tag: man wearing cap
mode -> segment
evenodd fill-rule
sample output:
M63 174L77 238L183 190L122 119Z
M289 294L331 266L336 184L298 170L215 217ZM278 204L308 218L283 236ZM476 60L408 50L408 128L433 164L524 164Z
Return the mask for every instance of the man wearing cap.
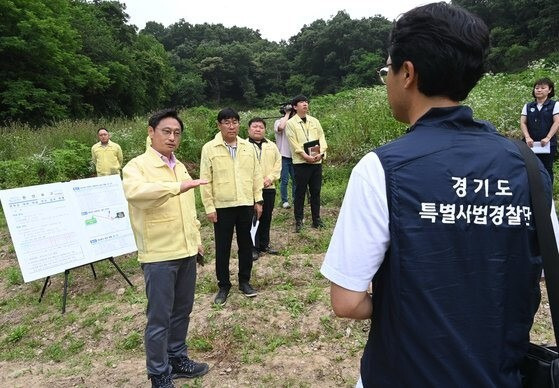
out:
M295 231L300 232L302 228L304 201L305 193L308 187L310 195L310 200L312 219L312 227L321 229L324 225L320 217L320 195L322 180L322 163L327 149L327 145L323 130L319 121L315 118L307 114L309 106L307 97L300 95L292 99L292 106L296 113L287 123L286 131L292 154L292 159L295 175L295 197L294 201Z

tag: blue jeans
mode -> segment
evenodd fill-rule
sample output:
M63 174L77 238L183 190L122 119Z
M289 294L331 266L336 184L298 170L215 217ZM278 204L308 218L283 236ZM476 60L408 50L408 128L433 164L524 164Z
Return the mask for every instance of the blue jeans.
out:
M292 162L292 158L282 156L282 166L281 175L280 192L282 204L284 202L289 202L288 197L288 187L289 177L291 177L292 183L292 200L295 196L294 171Z

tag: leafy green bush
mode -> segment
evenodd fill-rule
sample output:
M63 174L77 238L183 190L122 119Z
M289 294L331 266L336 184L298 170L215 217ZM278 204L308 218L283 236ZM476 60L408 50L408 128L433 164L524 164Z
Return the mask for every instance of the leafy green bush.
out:
M20 187L52 182L56 181L57 175L55 164L50 156L36 155L32 155L27 158L22 158L14 160L0 161L0 189Z
M52 153L52 158L57 170L57 181L66 181L83 178L91 176L92 171L90 147L73 140L65 140L65 148L59 149L55 149Z
M56 182L82 178L90 176L92 172L90 152L88 147L73 140L65 140L65 148L53 150L50 155L37 154L33 154L27 157L23 157L13 160L0 160L0 189L4 189Z

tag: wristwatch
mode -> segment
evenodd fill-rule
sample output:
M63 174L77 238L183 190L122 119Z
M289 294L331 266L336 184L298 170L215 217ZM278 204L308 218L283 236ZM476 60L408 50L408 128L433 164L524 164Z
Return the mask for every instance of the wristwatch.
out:
M264 203L264 201L262 200L255 202L255 204L263 205Z

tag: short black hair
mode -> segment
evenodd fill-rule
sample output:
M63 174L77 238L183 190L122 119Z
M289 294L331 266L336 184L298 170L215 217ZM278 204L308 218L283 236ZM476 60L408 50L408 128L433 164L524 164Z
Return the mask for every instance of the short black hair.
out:
M240 118L237 112L231 108L226 107L221 110L220 110L217 116L217 121L220 122L225 119L231 119L233 118L239 121L240 121Z
M98 127L97 134L102 130L106 130L104 131L110 132L106 129L108 128L102 127L100 127L99 129Z
M257 122L259 122L263 123L265 129L266 127L266 123L264 119L260 117L255 117L251 119L250 119L248 123L248 127L250 127L252 123Z
M156 112L150 117L148 121L148 125L154 129L158 126L161 121L166 118L173 118L177 120L183 133L184 127L182 120L180 119L176 110L171 108L167 108Z
M298 103L302 101L308 102L309 101L307 97L303 95L297 95L292 99L291 104L294 107Z
M535 99L536 97L534 91L534 90L537 85L547 85L550 89L550 93L548 94L548 98L551 98L555 96L554 89L554 84L552 80L546 77L537 80L534 84L532 88L532 95Z
M478 17L459 7L448 4L444 2L439 2L417 7L407 12L395 21L389 39L389 54L392 61L391 65L394 72L398 73L404 61L411 61L418 76L418 88L421 93L427 96L445 96L455 101L463 101L485 72L486 59L489 47L489 31L485 23Z

